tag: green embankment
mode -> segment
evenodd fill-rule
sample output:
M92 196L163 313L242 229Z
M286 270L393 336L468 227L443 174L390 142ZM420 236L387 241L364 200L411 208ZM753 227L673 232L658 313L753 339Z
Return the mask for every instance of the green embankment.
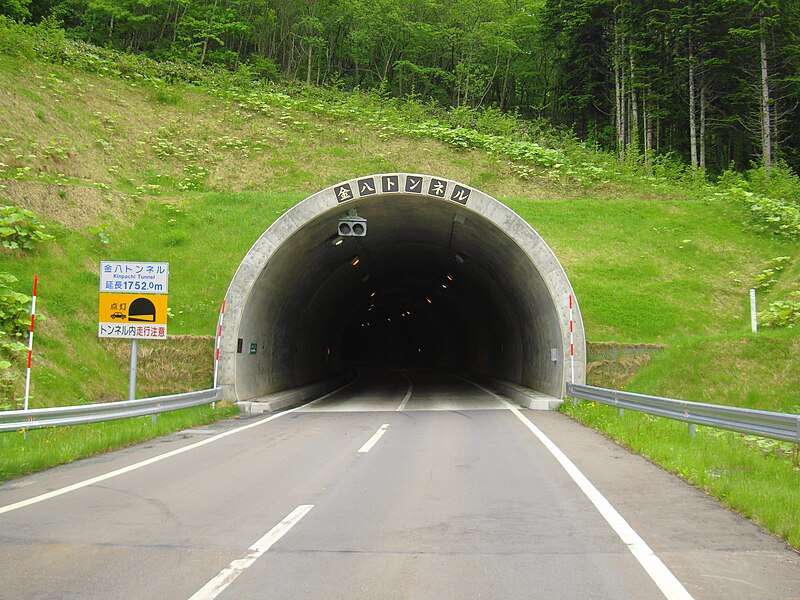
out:
M788 412L800 410L800 335L795 328L749 333L748 290L774 257L790 257L772 285L758 293L760 304L785 299L800 286L800 256L795 239L763 233L749 223L750 209L743 203L663 162L660 173L641 176L642 166L616 166L612 157L594 154L568 138L550 137L539 146L509 145L477 132L448 134L446 124L425 125L430 117L420 106L367 95L303 89L288 93L213 83L166 85L151 74L102 76L101 58L82 70L66 65L0 55L0 203L32 208L55 238L30 251L0 250L0 269L19 278L13 289L28 294L34 273L40 275L39 310L47 317L37 328L32 405L39 406L125 398L127 388L127 344L98 339L95 332L99 260L154 260L170 262L170 341L143 343L139 396L195 389L211 384L212 336L225 288L249 246L285 210L312 193L338 181L372 172L399 171L431 173L465 182L499 198L529 221L554 249L576 289L590 342L664 345L635 359L608 360L591 356L590 381L661 395ZM712 493L800 547L800 474L792 447L701 429L693 441L682 426L636 414L618 418L613 411L589 403L565 411L613 436ZM0 450L0 479L46 464L28 460L25 468L10 468L9 456L24 451L15 443ZM21 395L22 361L16 361L11 397ZM116 446L99 444L89 452Z

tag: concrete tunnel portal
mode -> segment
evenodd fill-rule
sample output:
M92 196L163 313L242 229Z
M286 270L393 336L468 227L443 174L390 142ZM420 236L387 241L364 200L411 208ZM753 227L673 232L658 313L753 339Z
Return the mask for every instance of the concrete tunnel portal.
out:
M228 289L220 345L218 381L225 399L235 402L258 399L269 394L328 379L355 365L409 368L432 368L508 381L560 399L567 381L585 382L585 337L580 311L567 276L551 249L529 224L501 202L467 185L436 176L393 173L357 178L334 185L308 197L278 218L253 245L240 265ZM339 219L355 215L366 220L366 236L338 236Z

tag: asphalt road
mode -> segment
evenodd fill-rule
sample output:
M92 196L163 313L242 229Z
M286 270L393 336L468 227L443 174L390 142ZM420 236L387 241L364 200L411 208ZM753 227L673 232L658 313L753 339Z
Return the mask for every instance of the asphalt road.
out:
M276 416L233 419L0 485L0 598L204 599L291 598L433 598L638 598L800 598L800 557L785 545L678 480L562 415L517 409L465 380L426 371L363 372L350 387L302 408Z

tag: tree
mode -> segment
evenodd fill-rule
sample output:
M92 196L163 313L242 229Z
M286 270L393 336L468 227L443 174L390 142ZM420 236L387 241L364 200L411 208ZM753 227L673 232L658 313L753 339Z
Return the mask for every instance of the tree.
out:
M4 15L13 19L22 21L30 17L31 15L29 8L32 0L0 0L0 15Z

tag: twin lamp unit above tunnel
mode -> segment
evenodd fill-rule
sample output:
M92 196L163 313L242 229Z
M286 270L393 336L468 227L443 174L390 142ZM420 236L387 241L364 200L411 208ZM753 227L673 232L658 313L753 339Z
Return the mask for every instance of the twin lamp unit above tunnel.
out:
M357 216L354 211L351 210L348 215L344 218L339 219L338 224L338 235L344 237L350 236L357 237L362 237L366 236L367 230L367 221L365 218Z

